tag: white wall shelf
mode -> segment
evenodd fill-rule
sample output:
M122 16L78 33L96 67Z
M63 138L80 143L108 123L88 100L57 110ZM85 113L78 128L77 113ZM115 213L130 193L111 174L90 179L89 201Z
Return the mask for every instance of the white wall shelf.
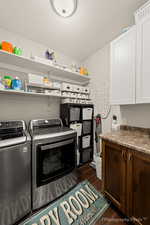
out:
M25 70L25 72L28 71L40 73L45 74L49 74L56 78L57 79L62 81L63 79L72 81L73 83L88 84L91 78L85 75L80 75L79 73L70 71L66 69L66 70L50 64L48 61L44 63L45 62L39 62L35 60L28 58L24 56L19 56L0 50L0 63L5 65L4 69L5 67L6 69L7 65L15 67L18 72Z
M80 97L82 98L76 97L67 97L59 95L49 94L43 93L39 93L29 92L21 90L17 91L18 90L10 90L12 89L5 90L7 89L1 90L0 88L0 94L9 94L13 95L11 94L18 95L31 96L35 96L50 97L55 97L64 99L66 98L73 99L88 100L92 100L89 98L84 98Z
M40 96L47 97L45 96L50 97L55 97L60 98L63 96L49 94L39 93L29 92L21 91L13 90L9 89L11 90L0 90L0 94L11 94L12 95L13 94L18 95L22 95L27 96L25 95L29 96L31 95L34 96Z

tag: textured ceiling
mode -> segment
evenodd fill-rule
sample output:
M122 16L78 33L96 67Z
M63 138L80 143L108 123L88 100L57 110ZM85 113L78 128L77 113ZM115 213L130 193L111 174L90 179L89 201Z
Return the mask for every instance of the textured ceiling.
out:
M103 47L108 42L121 33L122 28L133 24L134 22L133 12L147 0L78 0L79 4L75 15L69 18L62 18L58 16L52 11L51 6L48 0L0 0L0 27L4 28L22 35L27 38L38 42L48 46L51 48L63 53L76 59L82 61L98 49Z

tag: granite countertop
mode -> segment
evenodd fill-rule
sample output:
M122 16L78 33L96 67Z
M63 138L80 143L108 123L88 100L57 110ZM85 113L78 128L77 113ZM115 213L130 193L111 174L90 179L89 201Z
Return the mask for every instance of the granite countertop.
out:
M118 144L131 149L146 153L150 154L150 129L140 128L133 127L127 126L121 126L120 130L111 132L111 133L99 135L104 140L110 141L110 142Z

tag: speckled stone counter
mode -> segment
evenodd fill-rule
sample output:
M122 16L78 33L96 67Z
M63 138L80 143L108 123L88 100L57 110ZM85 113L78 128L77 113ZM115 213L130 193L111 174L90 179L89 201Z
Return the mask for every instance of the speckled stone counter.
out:
M118 144L131 149L136 150L141 152L150 154L150 129L140 128L133 127L127 126L121 126L121 127L120 131L114 131L110 133L100 135L101 139L106 140L110 142Z

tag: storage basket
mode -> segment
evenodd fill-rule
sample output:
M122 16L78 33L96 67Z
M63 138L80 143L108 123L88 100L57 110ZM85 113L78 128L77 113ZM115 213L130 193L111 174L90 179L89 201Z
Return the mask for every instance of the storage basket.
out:
M92 121L83 121L83 127L82 131L83 135L88 134L90 134L92 129Z
M80 119L80 108L76 107L71 107L70 110L70 122L77 121L81 120Z
M90 147L91 137L92 136L89 135L82 137L82 147L83 149L86 148Z
M82 114L83 120L92 120L93 108L83 108L82 110Z
M90 148L85 150L81 153L81 163L86 163L91 161L92 155L92 149Z

